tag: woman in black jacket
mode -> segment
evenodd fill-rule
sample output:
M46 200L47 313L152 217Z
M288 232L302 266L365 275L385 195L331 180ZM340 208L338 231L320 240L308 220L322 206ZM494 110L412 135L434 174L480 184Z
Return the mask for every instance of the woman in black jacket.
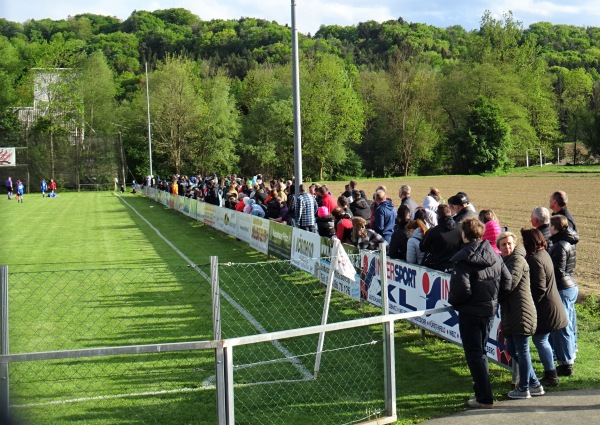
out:
M551 335L551 341L557 361L557 375L562 376L569 376L573 374L573 366L576 354L577 323L575 305L578 295L578 287L573 278L573 274L576 264L576 245L579 240L577 233L568 227L569 223L567 218L562 215L553 215L550 220L550 229L552 246L549 252L554 266L557 288L568 319L568 324L565 328L554 331Z
M486 347L494 316L497 310L498 294L500 290L505 291L509 290L512 280L511 275L499 256L493 250L489 242L480 240L485 230L485 225L476 218L467 218L460 224L462 238L465 244L463 248L450 259L454 264L450 283L449 302L459 313L459 328L466 359L474 382L475 398L469 399L468 406L472 408L493 408L493 395L490 381Z
M532 338L538 352L540 360L544 367L544 376L541 380L542 386L557 386L559 381L554 363L553 352L549 339L551 332L566 327L568 323L566 314L556 287L556 283L553 264L549 255L546 251L546 242L541 232L536 229L522 229L521 234L526 252L526 259L530 269L530 277L531 291L537 314L537 323L536 332Z
M427 232L420 243L420 250L426 253L422 265L441 271L449 271L452 267L452 263L449 259L461 249L462 241L459 227L452 218L451 211L448 205L439 205L437 209L437 216L438 224Z
M407 205L401 205L398 209L398 213L396 221L396 227L391 237L388 254L390 258L399 260L406 261L407 249L408 241L409 237L406 231L406 225L410 219L410 211Z
M368 224L371 214L371 208L367 200L363 197L359 191L355 190L352 193L352 201L349 205L349 208L352 214L352 216L356 216L361 217L367 221Z
M519 373L519 382L516 388L510 391L507 397L515 399L529 398L533 396L542 396L545 392L533 369L530 356L529 339L535 332L537 324L537 314L531 293L529 267L525 258L526 252L522 245L518 245L516 235L510 232L503 232L498 237L496 243L497 247L500 251L506 266L511 273L512 283L508 291L500 291L499 300L501 307L501 326L503 335L505 339L507 351L517 364Z
M330 238L335 235L335 227L334 216L329 212L328 207L324 206L318 207L316 222L319 236Z

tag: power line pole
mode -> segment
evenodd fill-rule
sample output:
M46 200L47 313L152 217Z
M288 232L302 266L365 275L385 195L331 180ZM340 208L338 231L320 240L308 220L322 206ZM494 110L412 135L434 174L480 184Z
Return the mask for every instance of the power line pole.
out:
M148 134L149 156L149 173L152 179L153 176L152 161L152 150L151 131L150 108L149 90L148 75L148 71L147 62L145 62L146 86L147 108L147 114Z
M293 116L294 136L294 162L295 192L297 197L299 193L299 187L302 182L302 154L301 131L300 96L299 71L298 38L296 26L295 6L295 0L291 0L291 13L292 35L292 61L293 83L293 108L294 112Z

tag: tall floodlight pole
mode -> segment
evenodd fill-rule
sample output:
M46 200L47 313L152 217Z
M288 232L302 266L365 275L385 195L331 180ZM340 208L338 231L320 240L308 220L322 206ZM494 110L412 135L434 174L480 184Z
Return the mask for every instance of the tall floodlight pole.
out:
M150 109L149 93L148 72L147 62L145 62L146 86L147 108L147 113L148 135L149 157L149 173L151 178L153 177L152 158L152 151L151 132Z
M293 106L294 112L293 116L294 134L294 164L295 192L297 196L299 193L299 187L302 182L302 159L301 136L300 96L299 73L298 37L296 26L295 11L295 0L291 0L291 13L292 35L292 60L293 82Z

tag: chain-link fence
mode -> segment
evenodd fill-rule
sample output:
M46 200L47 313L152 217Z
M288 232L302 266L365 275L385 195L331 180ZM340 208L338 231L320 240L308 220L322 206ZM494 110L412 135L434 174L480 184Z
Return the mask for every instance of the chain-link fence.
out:
M11 414L20 422L28 424L85 423L201 423L216 424L215 386L207 383L214 374L214 350L146 353L141 348L148 344L211 340L213 331L211 286L207 267L148 267L144 268L11 273L8 300L10 353L34 353L70 350L92 350L99 347L138 346L141 354L115 355L54 360L15 362L10 365L10 396Z
M0 275L0 343L0 377L11 383L0 385L0 400L20 422L28 424L95 423L226 424L350 424L371 421L386 424L395 420L393 321L406 317L383 316L380 309L335 291L327 293L320 268L328 269L329 263L315 259L315 275L300 270L290 261L271 261L251 264L233 263L218 264L214 257L212 266L166 267L12 273L9 281Z
M381 416L385 408L384 398L382 337L381 326L355 328L326 334L321 354L317 355L320 335L316 334L235 347L233 359L233 371L235 390L235 421L240 424L333 424L356 423ZM221 314L222 335L226 338L316 326L322 323L326 287L315 277L298 269L288 260L259 264L222 263L219 268L219 281L222 299ZM333 292L326 323L334 323L380 314L381 310L361 304L338 292Z

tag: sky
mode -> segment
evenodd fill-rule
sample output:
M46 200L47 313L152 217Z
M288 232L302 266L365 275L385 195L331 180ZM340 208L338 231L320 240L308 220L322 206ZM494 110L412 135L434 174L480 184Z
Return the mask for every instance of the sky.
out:
M299 32L314 34L322 24L348 26L371 20L379 22L401 18L409 22L423 23L439 27L459 25L468 30L477 29L484 11L489 10L494 18L500 19L505 12L512 11L515 19L522 22L525 29L532 23L544 21L559 24L567 24L579 26L600 26L600 6L597 0L464 0L460 1L442 0L294 0L296 5L296 26ZM238 19L242 17L261 18L281 24L291 24L291 0L90 0L29 0L24 3L14 0L0 0L0 17L16 22L24 22L30 19L50 18L54 20L65 19L76 14L89 13L114 16L124 21L135 10L155 11L160 9L177 8L187 9L204 20L219 19Z

